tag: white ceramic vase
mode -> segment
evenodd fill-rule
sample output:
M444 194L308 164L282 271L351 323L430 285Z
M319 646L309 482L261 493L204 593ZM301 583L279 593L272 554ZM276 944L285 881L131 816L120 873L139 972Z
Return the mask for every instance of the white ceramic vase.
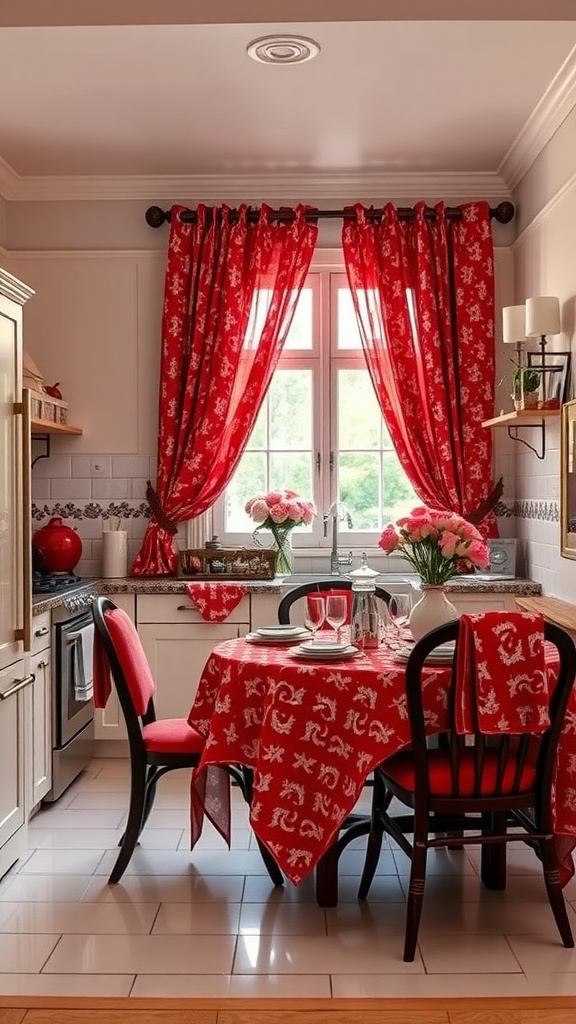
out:
M412 608L409 618L410 629L416 641L433 629L452 621L458 617L457 608L447 599L444 586L422 585L422 597Z

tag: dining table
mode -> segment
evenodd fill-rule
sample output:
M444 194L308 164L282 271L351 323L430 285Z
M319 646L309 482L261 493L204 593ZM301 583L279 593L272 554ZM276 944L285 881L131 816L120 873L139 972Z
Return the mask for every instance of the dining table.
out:
M224 641L214 648L204 667L188 720L205 738L204 752L192 778L191 821L191 846L199 839L205 814L229 843L230 829L230 777L223 766L233 764L246 766L251 776L250 824L287 878L296 885L317 868L316 896L322 906L337 903L337 864L332 856L341 830L347 826L369 775L378 764L411 743L406 698L406 659L397 636L370 649L360 650L349 658L308 659L287 643L253 642L245 638ZM573 874L572 850L576 844L576 700L573 696L560 742L555 783L555 830L558 834L565 881ZM450 659L423 667L423 692L428 734L438 734L447 728L447 691L452 665ZM368 820L357 831L368 831Z

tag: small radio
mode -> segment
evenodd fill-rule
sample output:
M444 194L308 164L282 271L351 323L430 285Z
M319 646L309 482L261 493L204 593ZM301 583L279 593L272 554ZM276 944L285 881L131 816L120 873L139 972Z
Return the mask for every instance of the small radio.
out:
M517 539L501 538L489 538L487 542L490 558L490 564L486 571L491 574L506 575L504 576L515 577L516 573L517 547L518 543Z

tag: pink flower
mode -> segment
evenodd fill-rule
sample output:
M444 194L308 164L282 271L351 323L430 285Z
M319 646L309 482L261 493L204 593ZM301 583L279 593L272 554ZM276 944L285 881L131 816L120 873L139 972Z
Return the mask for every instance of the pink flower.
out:
M289 505L284 501L280 500L271 506L269 514L274 523L281 524L290 518L289 509Z
M456 533L446 530L439 539L439 544L443 557L449 559L454 557L460 544L460 538Z
M399 539L397 534L393 526L390 523L383 532L379 541L379 545L387 554L393 551L398 547Z
M467 549L465 557L467 557L472 564L479 568L486 568L490 563L489 551L487 545L481 540L473 540Z
M270 511L266 502L263 498L256 498L252 500L250 509L246 508L254 522L262 522L267 518L270 513Z

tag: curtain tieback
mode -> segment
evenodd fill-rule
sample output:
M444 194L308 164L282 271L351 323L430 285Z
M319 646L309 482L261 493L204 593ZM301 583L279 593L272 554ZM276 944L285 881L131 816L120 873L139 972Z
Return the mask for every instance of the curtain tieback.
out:
M178 530L177 524L165 514L156 490L153 487L150 480L147 481L146 497L151 508L152 514L162 529L172 535L176 534Z
M475 510L467 514L464 518L474 525L478 524L492 511L502 495L504 490L503 477L500 478L491 491L485 500L480 503Z

